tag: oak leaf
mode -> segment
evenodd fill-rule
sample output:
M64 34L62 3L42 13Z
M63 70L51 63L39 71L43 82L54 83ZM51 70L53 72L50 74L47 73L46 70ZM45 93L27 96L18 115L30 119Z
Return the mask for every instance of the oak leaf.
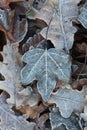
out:
M22 60L26 63L27 63L23 69L22 68L21 75L21 80L23 85L27 85L34 81L34 80L38 80L37 85L38 90L41 95L43 99L43 100L47 101L49 98L54 88L55 88L56 82L58 79L62 80L66 82L69 82L70 78L71 70L71 64L70 59L68 54L67 54L63 51L58 51L57 49L53 48L47 50L36 48L37 49L33 49L26 52L23 56Z
M11 97L7 99L8 102L12 104L15 104L16 96L16 90L18 90L17 88L21 86L20 81L20 70L21 68L18 63L16 54L14 54L18 52L15 52L14 46L12 44L10 45L8 44L4 46L3 51L1 54L2 54L3 58L3 62L0 62L0 72L5 78L5 80L4 81L0 81L0 89L6 91L10 96Z

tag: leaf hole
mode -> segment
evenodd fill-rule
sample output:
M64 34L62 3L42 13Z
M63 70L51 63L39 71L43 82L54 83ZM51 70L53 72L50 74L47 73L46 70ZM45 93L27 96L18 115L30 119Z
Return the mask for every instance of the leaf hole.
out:
M0 61L3 62L3 57L1 53L0 54Z
M0 72L0 81L4 81L5 79L5 78Z
M6 37L4 32L0 30L0 51L3 51L4 44L5 46L7 44Z

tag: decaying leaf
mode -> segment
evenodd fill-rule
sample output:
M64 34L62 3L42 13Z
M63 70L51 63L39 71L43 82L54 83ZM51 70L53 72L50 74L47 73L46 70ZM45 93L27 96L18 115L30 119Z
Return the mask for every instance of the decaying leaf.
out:
M59 128L62 124L67 128L63 130L81 130L80 126L79 125L79 121L78 116L77 116L73 113L70 117L66 119L61 116L57 108L53 108L55 109L50 113L50 117L52 130L61 130Z
M67 50L71 49L71 48L73 44L73 40L74 34L76 31L76 29L72 24L73 19L76 19L78 15L78 8L77 4L81 1L79 0L65 0L67 1L63 0L62 1L60 0L51 0L46 2L45 6L42 7L40 11L36 13L35 18L38 18L45 21L49 27L48 34L47 33L47 28L45 28L41 31L41 35L45 38L46 38L46 33L47 35L47 39L51 41L57 49L61 49L65 48Z
M34 36L29 38L26 43L22 46L22 50L23 54L27 51L28 51L30 46L32 46L36 47L38 44L39 43L44 39L40 34L36 34L38 35L34 35Z
M68 118L74 110L76 112L81 112L82 108L83 110L84 104L84 94L83 90L81 91L68 89L66 88L60 88L57 90L59 91L51 95L50 100L47 102L51 103L55 103L57 106L58 108L59 106L59 110L61 114L64 118Z
M21 69L19 65L18 64L16 55L12 44L10 45L8 44L4 46L2 54L3 56L3 64L1 61L0 66L0 72L5 78L5 80L4 81L0 81L0 89L6 91L10 96L11 97L7 99L8 102L12 104L15 104L16 92L17 87L18 87L22 86L20 84L20 69Z
M18 2L27 1L25 0L1 0L0 2L0 6L6 8L10 8L9 5L10 3L14 2Z
M87 85L87 78L82 78L84 79L79 79L78 81L74 81L72 84L72 88L74 89L78 89L78 90L82 88L86 85ZM87 92L87 91L86 90L86 92ZM87 96L87 93L86 94Z
M14 130L12 129L17 130L33 130L35 125L35 123L33 123L27 122L25 118L21 116L16 116L14 112L12 111L10 107L6 102L4 97L3 96L1 97L0 95L0 129L3 130Z
M22 60L26 63L28 64L22 69L21 74L21 80L23 85L27 85L35 80L38 80L37 85L38 90L41 95L43 99L43 100L47 101L49 98L51 94L53 89L55 88L56 82L58 79L62 80L66 82L69 82L70 78L71 70L71 64L69 60L69 55L67 54L63 51L58 51L57 49L53 48L47 50L36 48L37 49L33 49L26 52L23 56Z
M48 113L44 114L37 118L36 121L37 124L41 130L45 130L45 124L44 124L48 118L48 114L46 114Z

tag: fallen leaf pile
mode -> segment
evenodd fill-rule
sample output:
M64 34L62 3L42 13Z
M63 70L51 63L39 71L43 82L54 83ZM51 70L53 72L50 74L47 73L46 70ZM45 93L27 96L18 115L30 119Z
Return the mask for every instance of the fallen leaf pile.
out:
M0 130L87 130L87 14L86 16L87 8L87 4L86 0L22 0L1 0L0 3Z

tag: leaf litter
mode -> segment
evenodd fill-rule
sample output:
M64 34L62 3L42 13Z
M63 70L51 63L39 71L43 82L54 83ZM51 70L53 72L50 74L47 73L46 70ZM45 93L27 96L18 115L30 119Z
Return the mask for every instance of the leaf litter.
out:
M0 120L1 118L0 126L1 130L5 129L9 130L14 129L22 130L26 129L35 130L70 130L78 130L87 129L87 106L86 99L87 101L86 76L86 65L86 61L86 57L85 48L83 48L83 43L87 44L86 33L86 18L86 2L83 0L82 1L78 0L71 1L57 0L44 1L34 0L29 1L21 0L16 0L10 1L1 1L0 4L1 7L0 10L2 13L4 10L11 14L10 15L11 19L8 19L9 16L4 12L4 15L6 15L4 22L1 16L0 29L5 35L7 44L5 46L2 42L0 48L4 48L0 52L0 104ZM78 65L85 65L83 73L79 68L80 73L76 73L72 74L72 65L76 71ZM77 29L78 31L78 37L74 37ZM74 47L79 47L74 52ZM20 53L19 47L21 46L21 51L21 55ZM80 55L80 58L76 57ZM18 41L20 42L15 42L15 40ZM82 39L81 37L86 37ZM73 52L75 53L73 57ZM82 120L84 121L82 125ZM23 51L23 47L25 47Z

